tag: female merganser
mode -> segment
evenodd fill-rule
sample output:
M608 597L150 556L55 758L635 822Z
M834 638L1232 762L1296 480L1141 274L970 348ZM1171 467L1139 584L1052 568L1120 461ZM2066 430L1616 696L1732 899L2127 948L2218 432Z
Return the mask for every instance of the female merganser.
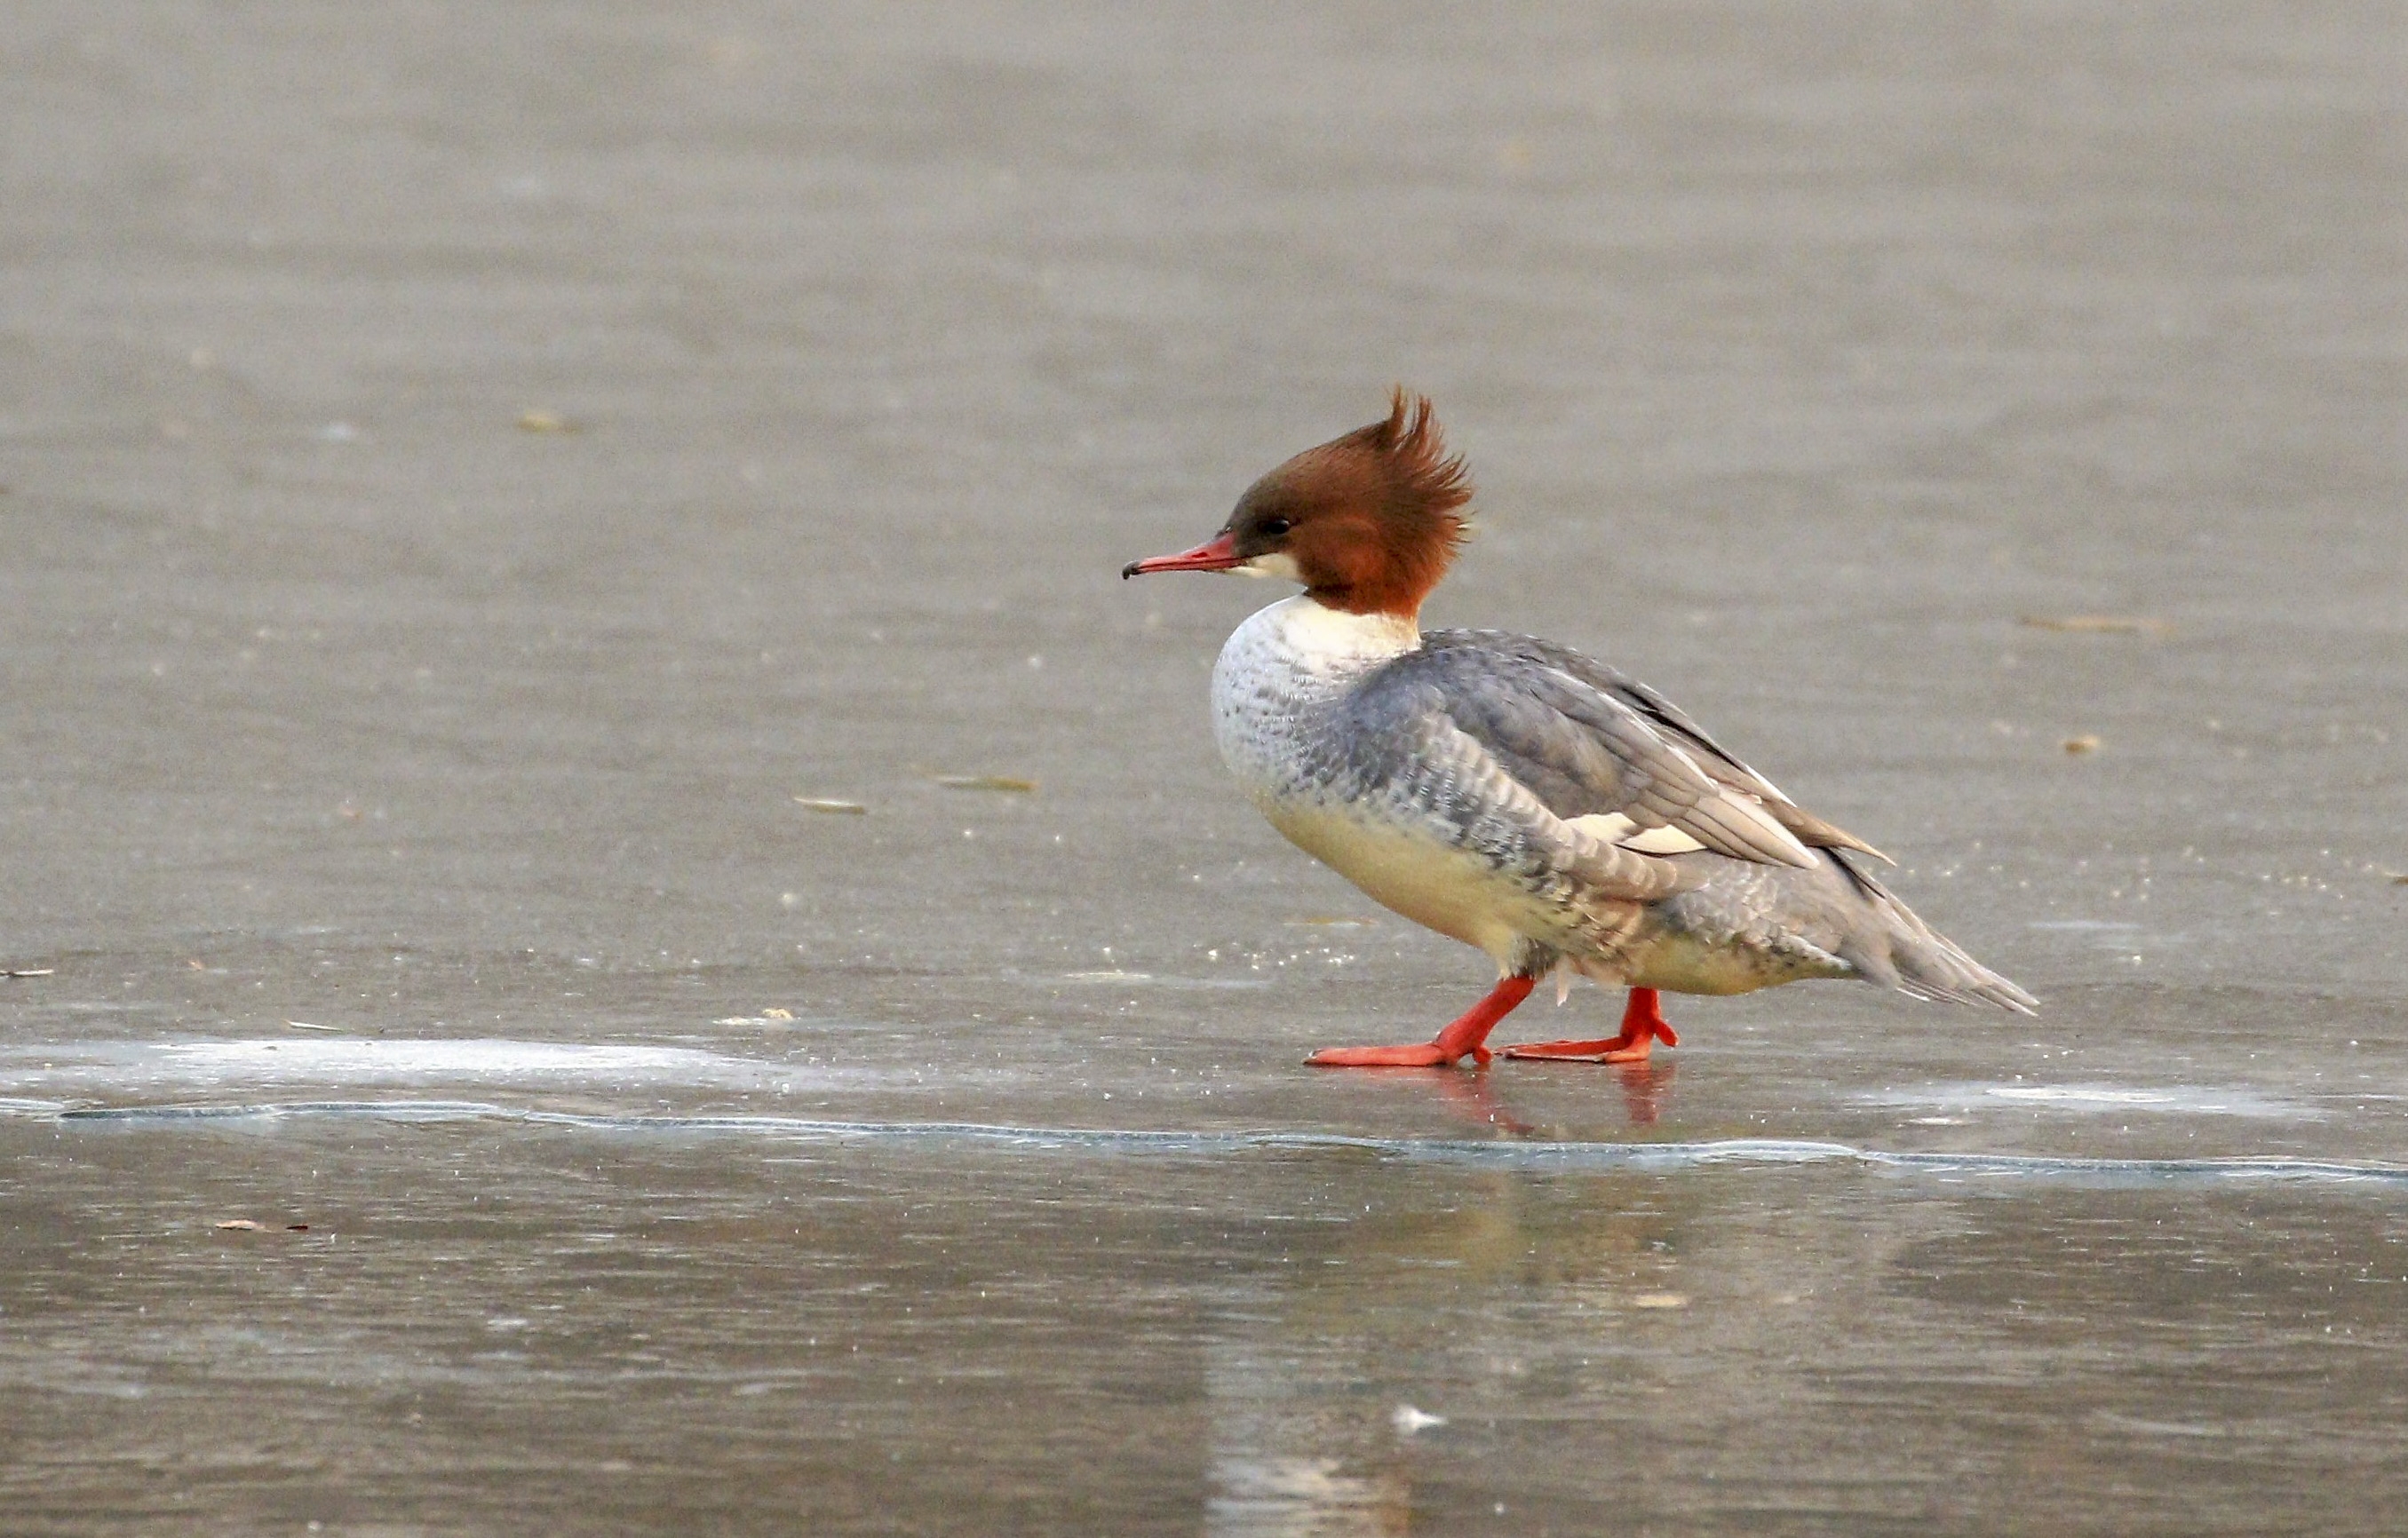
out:
M1488 952L1500 971L1495 990L1426 1045L1321 1050L1308 1061L1326 1066L1440 1066L1491 1060L1484 1038L1551 972L1567 990L1571 971L1630 991L1619 1035L1506 1047L1508 1058L1629 1062L1678 1039L1661 1016L1658 990L1728 995L1808 977L1861 977L1916 996L2032 1012L2036 1000L1922 922L1869 874L1868 860L1888 857L1795 804L1649 687L1557 643L1493 631L1420 631L1418 609L1455 557L1471 492L1460 456L1447 456L1428 401L1396 390L1388 418L1296 456L1251 486L1217 535L1187 552L1134 562L1123 572L1233 571L1300 580L1306 590L1247 619L1219 653L1211 698L1219 750L1247 793L1281 833L1393 911Z

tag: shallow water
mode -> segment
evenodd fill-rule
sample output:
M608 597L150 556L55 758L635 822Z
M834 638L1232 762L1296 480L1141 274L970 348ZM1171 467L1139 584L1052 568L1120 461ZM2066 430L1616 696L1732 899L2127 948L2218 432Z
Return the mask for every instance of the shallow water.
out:
M796 15L737 3L689 10L34 6L0 41L0 659L1 978L0 1503L12 1531L2144 1532L2388 1532L2408 1495L2408 591L2402 19L2391 10L1537 7L1488 17L1256 8L865 7ZM1482 486L1483 533L1428 618L1559 635L1649 678L1807 804L1899 856L1900 894L2045 1003L2029 1021L1824 985L1670 1004L1684 1045L1629 1070L1500 1063L1488 1075L1308 1073L1313 1046L1422 1036L1484 988L1484 961L1383 914L1276 839L1223 779L1202 713L1212 650L1269 586L1114 574L1208 534L1261 468L1372 415L1392 378L1430 390ZM1616 1003L1588 989L1509 1021L1503 1039L1607 1030Z

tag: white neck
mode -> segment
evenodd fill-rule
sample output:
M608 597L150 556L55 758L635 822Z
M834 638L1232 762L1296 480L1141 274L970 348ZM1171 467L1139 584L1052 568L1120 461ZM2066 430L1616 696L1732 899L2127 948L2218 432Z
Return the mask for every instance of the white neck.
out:
M1270 605L1249 619L1241 629L1266 631L1265 638L1307 667L1342 669L1351 664L1373 663L1417 649L1421 641L1417 619L1383 613L1358 614L1332 608L1303 593Z
M1412 619L1391 615L1360 615L1336 610L1300 593L1268 606L1240 623L1224 647L1214 668L1212 690L1215 734L1225 760L1255 799L1278 799L1295 790L1302 765L1326 745L1321 723L1326 713L1365 677L1388 662L1420 648L1421 636Z

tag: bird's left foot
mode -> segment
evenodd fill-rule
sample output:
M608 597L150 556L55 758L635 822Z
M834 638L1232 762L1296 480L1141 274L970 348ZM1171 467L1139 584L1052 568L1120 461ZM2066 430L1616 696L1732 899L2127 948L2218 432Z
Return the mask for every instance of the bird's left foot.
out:
M1437 1042L1403 1046L1326 1048L1314 1052L1306 1061L1310 1065L1328 1067L1450 1067L1467 1056L1478 1066L1485 1067L1494 1054L1484 1047L1475 1047L1463 1052L1453 1052Z
M1320 1050L1306 1060L1312 1065L1329 1067L1449 1067L1468 1057L1479 1067L1486 1067L1493 1054L1483 1044L1494 1025L1526 998L1535 985L1530 976L1506 976L1478 1004L1442 1030L1432 1042L1407 1046L1330 1048Z
M1516 1061L1549 1061L1602 1063L1633 1063L1647 1061L1655 1042L1660 1040L1667 1046L1678 1046L1678 1037L1662 1015L1658 991L1654 989L1632 989L1618 1036L1590 1041L1561 1041L1508 1046L1502 1055Z

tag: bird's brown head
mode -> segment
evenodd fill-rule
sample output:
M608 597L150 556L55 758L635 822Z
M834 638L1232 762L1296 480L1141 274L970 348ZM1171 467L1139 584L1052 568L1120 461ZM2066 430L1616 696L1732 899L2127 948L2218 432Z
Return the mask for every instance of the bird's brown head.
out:
M1186 570L1237 570L1298 579L1314 600L1336 609L1412 617L1446 571L1469 527L1463 510L1472 494L1461 457L1447 455L1429 401L1397 388L1388 417L1295 456L1248 488L1218 535L1190 551L1132 563L1122 575Z

